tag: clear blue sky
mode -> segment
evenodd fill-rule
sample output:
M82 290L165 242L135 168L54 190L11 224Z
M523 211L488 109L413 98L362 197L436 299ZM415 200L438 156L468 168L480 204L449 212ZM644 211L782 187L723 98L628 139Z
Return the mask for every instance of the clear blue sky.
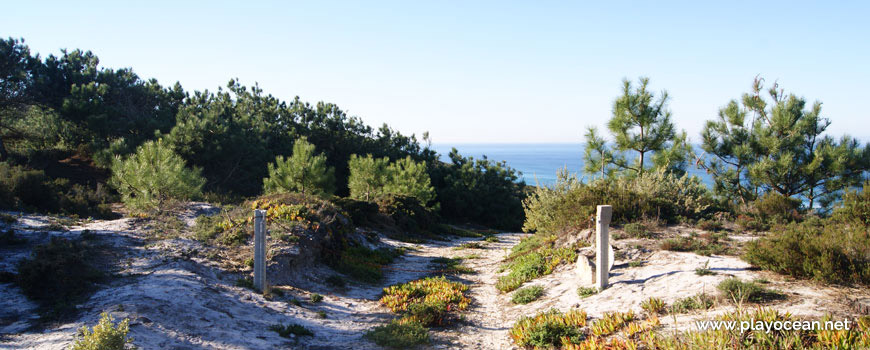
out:
M747 91L757 73L802 97L823 102L823 113L834 121L828 132L870 139L867 84L870 80L870 7L867 2L754 2L658 1L582 4L559 2L407 1L389 2L333 1L283 2L212 1L66 2L7 1L0 12L0 37L24 37L32 49L44 56L66 47L94 50L106 67L132 67L142 78L154 77L166 85L179 81L188 90L216 89L235 76L248 85L258 82L265 91L286 100L298 95L305 101L330 101L375 126L385 122L405 133L431 132L435 143L528 142L581 142L584 126L605 124L624 77L650 76L652 88L669 90L674 120L697 143L703 121L715 117L718 108Z

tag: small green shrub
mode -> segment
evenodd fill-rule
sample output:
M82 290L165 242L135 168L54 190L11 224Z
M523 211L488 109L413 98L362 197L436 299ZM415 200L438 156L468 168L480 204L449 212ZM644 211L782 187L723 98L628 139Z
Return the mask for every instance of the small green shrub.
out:
M25 259L18 264L17 283L27 297L40 303L49 318L62 316L68 312L74 310L74 305L90 293L104 276L102 272L92 266L92 259L96 253L91 245L87 242L73 241L53 236L49 243L34 247L31 258Z
M432 260L431 264L434 269L438 269L440 273L459 274L472 274L476 272L474 270L466 266L462 265L463 258L453 258L437 257Z
M140 146L135 153L126 159L117 158L112 165L112 176L110 183L121 195L121 199L133 212L141 214L159 210L165 202L173 200L182 200L201 195L201 190L205 183L205 179L201 175L201 170L197 168L193 169L187 168L184 160L174 152L169 145L159 139L155 141L149 141Z
M624 225L623 229L626 234L630 237L637 238L649 238L650 234L647 228L644 224L640 223L630 223L625 225Z
M640 267L644 265L645 264L644 261L636 260L632 260L634 261L630 261L629 264L630 267Z
M810 218L802 222L779 226L764 237L748 242L745 246L742 258L751 264L766 270L801 278L808 278L828 283L841 283L845 284L858 283L870 286L870 237L864 227L843 222L836 219L826 219Z
M708 260L704 265L703 267L696 268L695 270L695 274L699 276L706 276L713 275L717 274L714 271L710 270L708 266L709 262Z
M719 231L723 229L723 225L720 221L714 220L702 219L697 222L696 227L702 230L715 232Z
M517 290L514 293L511 300L514 304L526 304L536 300L542 296L544 291L543 287L539 286L527 286L529 287L524 287Z
M666 308L665 302L661 299L653 297L649 298L641 303L641 308L649 314L652 315L656 315L662 313Z
M324 298L323 295L322 295L315 293L310 295L310 301L313 303L318 303L322 301L323 301Z
M682 236L675 238L666 239L660 243L660 248L665 250L685 252L692 251L699 255L709 256L715 254L721 254L728 251L728 247L720 242L728 237L723 235L706 233L699 235L693 233L689 236Z
M125 319L116 325L113 323L114 319L109 314L105 312L101 314L101 318L97 325L93 326L90 330L86 327L82 327L79 331L79 335L70 347L70 350L113 350L136 349L132 344L133 339L128 338L129 326L129 320Z
M345 279L340 276L336 275L332 275L328 277L327 277L325 281L328 284L334 287L341 288L342 288L346 287L346 283Z
M500 242L497 236L493 235L489 235L483 240L490 243L496 243Z
M524 317L518 320L510 330L510 336L518 346L527 348L544 349L562 348L563 345L576 344L585 338L582 327L586 327L586 312L574 310L563 313L553 308L552 310L529 317Z
M201 215L195 218L194 235L195 239L202 242L207 242L214 239L223 231L219 225L221 218L217 215L211 216Z
M500 277L496 283L496 288L504 292L509 292L519 287L524 283L538 277L550 274L557 267L562 264L573 263L576 259L576 253L572 247L564 247L558 248L554 247L556 236L536 234L523 239L513 247L506 263L502 266L502 270L509 270L508 274Z
M582 298L586 298L596 294L598 293L598 289L593 287L579 287L577 290L577 294Z
M468 307L470 300L465 294L468 290L468 286L458 282L452 282L443 277L430 277L384 288L384 295L378 302L390 308L393 312L401 314L403 321L420 323L425 326L434 325L444 325L453 313L464 310Z
M414 347L421 344L426 344L430 342L429 338L428 329L419 323L413 322L403 322L394 320L387 324L375 327L366 333L365 337L380 346L397 349L402 349Z
M327 313L324 311L318 311L317 313L319 318L323 319L327 318Z
M263 179L263 190L267 194L294 192L318 196L329 196L335 191L335 183L334 168L327 165L327 157L323 154L315 154L315 146L302 137L295 141L292 150L292 155L286 159L282 156L277 156L274 163L268 163L268 177Z
M728 297L738 303L747 302L760 303L772 300L782 299L785 296L780 293L766 289L753 282L745 282L735 278L730 278L723 281L716 287Z
M358 281L366 283L375 283L379 281L383 278L383 273L381 266L389 264L396 258L402 254L394 249L382 248L372 250L362 246L351 246L345 248L341 253L337 262L330 263L336 270L345 274Z
M705 294L701 293L694 296L678 299L671 305L670 310L671 313L685 313L690 311L711 308L714 304L714 299Z
M297 324L289 324L285 325L277 324L269 327L270 330L274 331L279 334L280 337L289 338L291 334L297 336L314 336L313 332L301 325Z

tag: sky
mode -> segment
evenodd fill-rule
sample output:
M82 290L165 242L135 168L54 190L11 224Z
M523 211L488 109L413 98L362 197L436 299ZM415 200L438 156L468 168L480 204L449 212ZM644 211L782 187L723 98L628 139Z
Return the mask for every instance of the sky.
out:
M374 127L386 123L405 134L429 132L435 144L474 143L579 143L587 126L604 128L624 78L649 77L653 91L668 90L672 117L678 129L686 129L692 142L699 142L704 121L716 117L718 109L749 90L754 77L759 75L798 96L823 103L823 115L833 120L828 132L836 137L845 133L870 141L866 103L870 78L870 2L686 1L590 2L510 1L264 1L105 1L16 1L4 3L0 16L0 37L24 38L33 52L57 55L62 48L91 50L99 56L102 66L114 68L131 67L142 78L157 78L164 86L180 82L186 90L214 90L236 77L245 85L257 84L267 92L287 101L299 95L305 102L330 101Z

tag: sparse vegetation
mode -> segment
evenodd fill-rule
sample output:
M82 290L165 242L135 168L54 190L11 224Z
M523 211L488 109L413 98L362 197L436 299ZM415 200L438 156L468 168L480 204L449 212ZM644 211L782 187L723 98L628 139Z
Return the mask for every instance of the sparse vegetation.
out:
M313 303L318 303L322 301L323 301L324 298L323 295L315 293L314 293L310 295L310 301Z
M666 310L666 305L664 301L660 298L650 297L649 299L645 300L641 303L641 308L645 311L650 315L656 315L661 313Z
M675 300L669 309L670 312L676 314L689 312L695 310L703 310L711 308L714 304L714 299L706 294L702 293L696 295Z
M705 233L700 235L693 233L688 236L681 236L664 240L660 244L660 249L667 250L685 252L692 251L699 255L709 256L715 254L721 254L725 253L729 250L726 245L722 243L728 237L720 234Z
M596 294L598 293L598 289L594 287L579 287L577 290L577 294L582 298L586 298Z
M570 263L576 260L576 252L570 247L554 248L556 236L536 234L522 239L518 244L513 247L506 263L502 266L502 270L509 270L508 275L499 277L495 287L504 292L509 292L519 287L524 283L538 277L552 273L557 266L566 263Z
M289 324L285 325L277 324L269 327L269 329L278 333L280 337L288 338L292 335L297 336L312 336L315 334L305 327L301 325L297 324Z
M136 349L132 344L133 340L127 336L129 331L129 319L124 319L116 325L113 318L107 313L102 313L99 323L91 328L85 327L81 328L77 337L69 349L72 350L115 350Z
M757 303L761 303L772 300L783 299L784 295L776 291L767 289L753 282L748 282L742 281L736 278L729 278L721 282L717 287L722 292L730 299L738 303L748 302Z
M433 268L440 270L441 273L454 274L471 274L476 272L469 267L462 265L464 259L460 257L454 258L437 257L432 260L431 264Z
M381 346L397 349L403 349L423 344L429 343L429 338L428 329L419 323L415 322L403 322L398 320L394 320L387 324L375 327L366 333L365 337L371 340Z
M704 276L715 275L716 273L710 269L709 270L708 264L709 266L709 259L703 266L695 269L695 274L699 276Z
M384 289L384 296L380 299L381 303L389 308L392 312L402 314L402 322L416 322L426 326L435 325L442 325L449 321L450 313L465 310L471 301L465 294L469 287L459 282L452 282L443 277L431 277L402 284L391 286Z
M539 286L528 286L516 290L513 295L511 301L515 304L526 304L536 300L542 296L544 291L543 287Z

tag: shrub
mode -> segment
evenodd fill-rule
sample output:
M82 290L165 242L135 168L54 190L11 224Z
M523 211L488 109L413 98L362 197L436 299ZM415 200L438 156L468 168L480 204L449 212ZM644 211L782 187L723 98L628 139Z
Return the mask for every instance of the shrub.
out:
M699 276L702 276L715 275L716 273L710 269L709 270L708 264L709 266L709 261L706 261L703 267L696 268L695 270L695 274Z
M492 243L496 243L500 242L500 241L497 236L493 235L489 235L484 238L485 243L486 242Z
M289 338L291 334L297 336L314 336L313 332L301 325L297 324L289 324L285 325L277 324L269 327L270 330L274 331L279 334L280 337Z
M53 213L61 213L104 218L112 217L111 207L107 204L115 200L101 183L89 188L80 184L71 184L69 180L62 178L51 179L41 170L30 169L22 166L12 166L5 162L0 162L0 209L11 209L39 211Z
M93 248L86 242L78 242L56 237L52 237L49 243L41 245L35 247L31 257L23 260L18 264L17 283L27 297L40 303L43 308L48 308L50 317L61 316L74 308L76 303L93 290L96 283L102 279L103 274L91 265L91 259L95 253Z
M464 259L460 257L456 258L437 257L432 260L431 264L434 268L439 269L441 273L460 274L471 274L476 272L472 269L462 265Z
M698 178L689 176L679 176L662 170L646 172L641 175L598 179L586 184L580 182L574 175L569 175L564 168L558 174L556 185L549 187L540 186L524 202L526 218L523 229L528 232L532 231L558 235L569 234L576 234L592 225L597 204L613 204L613 223L624 223L647 219L661 219L668 222L676 222L685 218L700 218L705 216L712 207L713 201L711 194Z
M90 330L86 327L82 327L79 331L79 335L70 347L70 350L117 350L132 349L136 348L132 344L133 339L127 337L129 330L129 320L125 319L116 325L113 323L114 319L109 314L105 312L101 314L101 320Z
M517 182L519 173L504 162L497 162L484 158L462 157L455 148L448 155L450 163L436 162L431 164L430 175L440 207L440 214L446 218L455 222L471 222L493 228L508 230L519 230L523 222L523 203L525 182Z
M702 293L692 296L678 299L674 301L670 308L670 313L683 313L695 310L711 308L714 304L714 300L708 295Z
M555 268L562 264L571 263L576 260L576 252L570 247L554 248L555 236L536 235L525 238L513 248L508 260L501 268L509 271L508 275L499 277L495 287L504 292L509 292L519 287L524 283L535 278L552 273Z
M433 233L438 230L438 223L439 219L437 215L429 209L425 207L416 198L396 195L388 195L378 199L377 203L380 213L386 216L393 222L393 226L403 233L408 233L418 235L428 235Z
M586 298L596 294L598 293L598 289L593 287L579 287L577 290L577 294L582 298Z
M322 295L315 293L310 295L310 301L313 303L317 303L321 302L324 298L323 295Z
M723 281L716 287L728 297L736 302L741 303L746 301L755 303L759 303L771 300L780 299L784 297L784 296L777 292L766 289L753 282L745 282L735 278L730 278Z
M744 249L743 259L755 266L779 273L801 278L808 278L829 283L860 283L866 285L870 284L870 239L865 228L841 222L835 219L824 219L812 218L801 223L793 223L778 227L767 235L756 240L748 242Z
M386 248L382 248L373 250L362 246L349 246L342 250L337 260L330 263L336 270L348 275L356 280L366 283L375 283L379 281L383 278L383 273L381 267L390 263L402 253L395 250Z
M194 238L200 241L205 242L215 239L222 231L218 224L222 221L219 215L210 216L206 215L201 215L195 218L194 234Z
M701 219L697 222L696 227L702 230L715 232L723 229L723 226L721 222L716 220Z
M637 238L649 238L649 233L645 225L641 223L628 223L623 228L624 232L630 237Z
M292 156L286 159L282 156L277 156L274 163L268 164L268 177L263 180L263 187L266 194L290 192L296 192L318 196L330 195L334 192L335 184L334 169L326 164L326 155L314 155L315 147L304 138L300 138L294 143Z
M660 243L660 248L665 250L685 252L692 251L699 255L709 256L715 254L721 254L727 252L727 246L719 242L727 237L723 235L713 234L706 234L698 235L693 233L689 236L682 236L665 240Z
M515 304L526 304L536 300L543 295L544 289L540 286L530 286L521 288L515 291L511 300Z
M468 290L468 286L458 282L452 282L443 277L430 277L384 288L384 296L378 301L389 308L392 312L402 314L402 321L419 323L425 326L432 325L444 325L451 312L465 310L471 301L464 293Z
M649 314L652 315L656 315L661 313L665 310L666 306L664 301L658 298L652 297L646 300L641 303L641 308Z
M742 228L746 230L759 231L766 231L773 225L799 221L801 217L800 209L801 205L801 201L794 198L784 196L775 192L768 192L754 201L740 208L741 215L738 216L737 224Z
M586 312L575 310L564 313L554 309L531 317L524 317L518 320L510 330L510 337L519 347L531 347L543 349L560 348L564 345L578 343L583 340L584 334L581 328L586 326Z
M364 336L370 340L381 346L398 349L403 349L423 344L429 343L429 338L428 329L419 323L411 322L403 322L394 320L386 325L378 326L367 332Z
M116 158L112 165L112 176L110 183L121 195L121 199L129 208L138 213L143 213L160 209L165 201L187 199L201 194L201 190L206 181L201 177L199 169L186 169L185 161L173 152L171 148L159 139L155 141L149 141L138 148L136 153L126 159Z
M842 202L840 206L834 210L833 216L838 222L849 223L865 227L870 227L870 180L864 183L862 191L858 192L853 190L849 190L844 193Z

